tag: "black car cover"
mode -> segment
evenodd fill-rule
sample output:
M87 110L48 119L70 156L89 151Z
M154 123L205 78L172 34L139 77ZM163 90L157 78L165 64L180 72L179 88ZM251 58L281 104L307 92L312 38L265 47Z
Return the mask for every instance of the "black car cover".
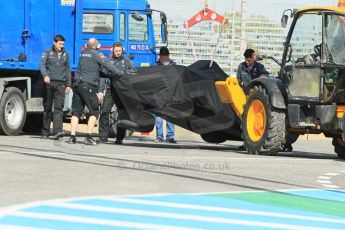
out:
M201 60L187 67L178 65L156 66L140 69L136 72L112 81L115 89L118 93L128 113L131 120L138 124L138 131L151 131L154 127L154 115L160 116L173 123L191 131L201 134L219 131L226 133L233 139L240 139L239 120L236 116L230 105L222 103L218 95L215 85L215 81L224 81L228 76L221 69L215 61L210 69L210 60Z

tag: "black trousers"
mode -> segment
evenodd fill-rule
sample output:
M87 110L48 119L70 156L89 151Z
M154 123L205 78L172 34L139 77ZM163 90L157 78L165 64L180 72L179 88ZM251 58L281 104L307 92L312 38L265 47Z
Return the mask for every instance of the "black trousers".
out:
M43 125L42 132L43 135L49 135L51 122L53 119L53 133L54 135L58 133L63 131L63 110L65 94L65 82L53 81L51 81L50 84L46 84L46 96L43 101L44 105ZM54 113L52 110L54 104Z
M102 138L108 138L110 126L110 121L109 121L111 110L114 104L116 105L118 113L122 110L124 109L124 107L116 92L111 88L107 88L103 103L101 107L101 110L99 122L99 137ZM126 132L126 129L119 127L117 127L117 132L116 136L117 140L123 140L125 136Z

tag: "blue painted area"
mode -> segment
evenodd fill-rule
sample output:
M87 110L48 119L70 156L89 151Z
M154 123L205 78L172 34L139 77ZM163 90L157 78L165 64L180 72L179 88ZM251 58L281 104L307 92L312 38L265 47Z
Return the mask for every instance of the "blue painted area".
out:
M201 220L187 220L170 217L157 217L154 215L150 216L142 214L124 213L118 213L103 211L97 211L83 210L74 208L56 207L53 203L47 202L43 205L38 205L17 210L26 213L58 215L60 216L96 219L100 221L117 221L141 224L167 225L173 227L181 227L205 229L269 229L268 227L262 228L255 226L235 224L230 223L228 224L213 222L208 222L205 218L222 218L227 220L248 221L253 221L270 224L283 224L314 228L325 228L344 229L345 223L334 223L324 222L317 220L301 220L290 218L282 218L267 216L261 216L253 214L242 214L219 211L211 211L195 209L179 208L173 208L151 204L136 204L116 201L105 198L92 198L88 199L78 199L67 202L57 202L61 204L73 204L86 205L99 208L121 208L135 211L150 212L157 212L161 214L179 214L183 216L189 215L198 216ZM165 195L163 196L142 196L138 197L128 196L122 196L125 198L149 201L157 201L184 204L232 209L236 209L277 213L284 214L292 214L300 216L305 216L345 221L345 218L317 213L276 207L265 205L260 205L228 198L216 197L205 195ZM15 213L6 215L0 218L0 225L3 224L24 227L59 229L127 229L113 226L56 220L48 220L43 218L33 218L16 216ZM290 194L307 197L344 202L344 191L316 190L296 190L285 192Z
M332 224L316 221L292 219L290 218L284 218L246 214L233 213L218 211L209 211L167 207L151 205L146 205L129 203L117 202L104 199L105 200L97 199L92 199L90 200L74 201L75 204L83 204L92 206L112 208L117 208L132 209L146 211L152 211L162 213L171 213L200 216L216 218L243 220L276 223L283 223L292 225L322 227L327 227L340 228L345 224ZM213 199L212 197L206 196L198 196L202 201L208 202L211 197L211 201L223 202L227 202L227 205L224 205L223 208L257 211L262 211L276 213L282 213L286 214L292 210L261 205L257 205L245 202L234 200L231 199L231 203L226 201L230 199L217 198ZM290 214L305 216L316 217L315 213L307 212L297 211ZM170 202L171 195L169 196L161 202ZM334 219L333 216L321 215L317 217L331 218ZM215 207L211 202L206 206ZM188 195L183 195L188 201L189 197ZM199 205L197 202L193 205ZM182 203L186 205L186 202Z
M135 199L146 200L159 201L164 202L168 200L173 203L187 204L194 205L209 206L223 208L236 208L246 210L260 211L264 211L278 213L282 213L296 215L310 216L322 218L330 218L334 219L343 220L341 217L335 216L331 216L326 214L310 212L298 210L276 207L265 205L260 205L244 201L233 199L208 196L205 200L204 196L188 195L167 195L170 197L164 196L154 196L136 197L132 197Z
M113 228L115 227L96 224L91 224L77 223L64 221L52 220L39 219L33 218L23 217L11 216L7 216L5 217L0 219L0 224L13 225L13 226L22 227L40 228L72 230L92 230L96 229L98 230L102 230L115 229ZM124 228L116 227L116 229L127 229L129 228Z
M152 216L135 215L129 214L113 213L98 211L77 210L75 209L64 208L49 206L41 206L36 208L26 209L25 211L29 212L59 215L64 215L82 217L91 218L95 218L107 220L115 220L129 222L149 224L166 225L177 227L201 228L206 229L229 229L229 224L214 223L205 221L182 220L173 218L158 217ZM183 215L183 212L178 213ZM235 224L231 226L236 226Z

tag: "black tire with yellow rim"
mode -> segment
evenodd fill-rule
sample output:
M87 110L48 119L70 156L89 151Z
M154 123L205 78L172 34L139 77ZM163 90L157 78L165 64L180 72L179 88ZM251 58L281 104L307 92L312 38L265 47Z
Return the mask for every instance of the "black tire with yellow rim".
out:
M270 103L270 101L266 91L262 86L255 86L250 92L244 110L242 121L242 129L244 144L247 150L251 154L260 154L273 155L277 154L281 147L285 142L285 111L274 108Z

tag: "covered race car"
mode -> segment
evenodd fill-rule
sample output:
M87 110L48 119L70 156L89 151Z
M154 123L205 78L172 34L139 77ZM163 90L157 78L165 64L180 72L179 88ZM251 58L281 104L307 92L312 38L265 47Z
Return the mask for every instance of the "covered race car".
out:
M113 82L113 84L127 110L127 119L133 121L128 123L119 121L118 125L135 131L148 132L153 130L155 122L154 115L160 116L168 121L193 132L200 134L205 141L213 143L219 143L229 140L241 140L241 133L240 126L241 120L230 104L226 99L220 97L217 91L216 82L225 83L228 77L215 62L210 69L210 61L201 60L187 67L178 65L160 66L155 66L147 68L142 68L133 74L128 74ZM119 119L124 119L124 115Z

